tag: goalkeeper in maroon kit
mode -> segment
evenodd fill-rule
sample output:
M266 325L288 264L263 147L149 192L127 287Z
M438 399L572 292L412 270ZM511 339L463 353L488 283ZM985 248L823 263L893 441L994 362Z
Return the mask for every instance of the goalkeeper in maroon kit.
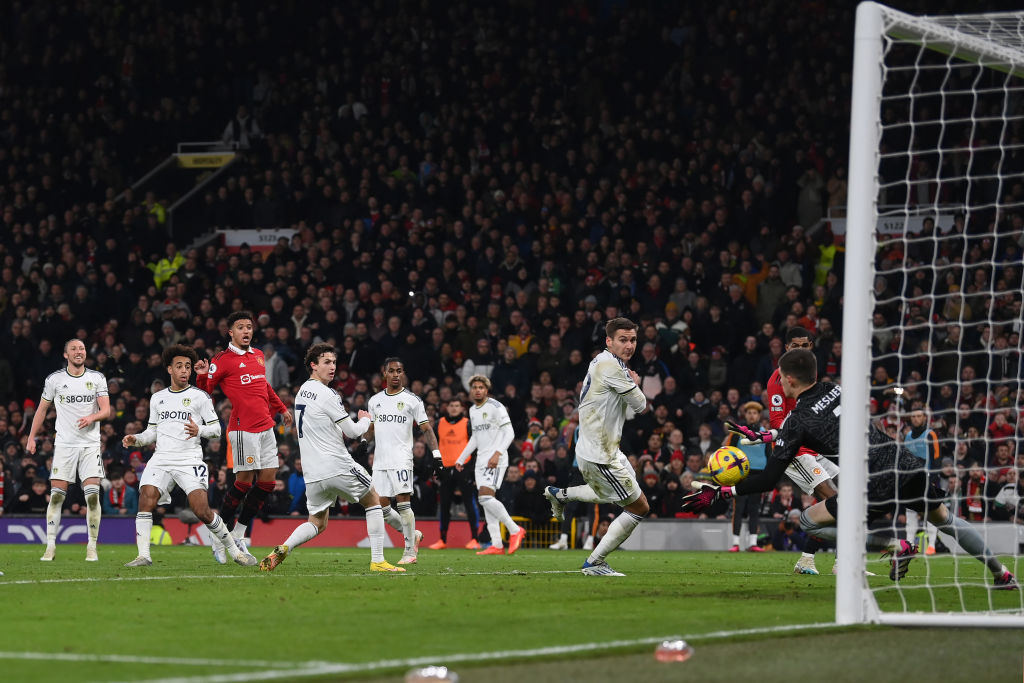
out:
M264 354L250 345L255 332L253 315L246 311L235 311L228 318L229 347L208 362L204 359L198 361L195 367L197 374L196 386L210 393L219 385L231 403L232 409L226 430L228 441L228 463L236 474L234 484L226 493L220 513L240 547L245 550L241 539L273 489L278 465L278 451L274 430L274 416L280 413L286 427L292 423L291 414L266 379Z

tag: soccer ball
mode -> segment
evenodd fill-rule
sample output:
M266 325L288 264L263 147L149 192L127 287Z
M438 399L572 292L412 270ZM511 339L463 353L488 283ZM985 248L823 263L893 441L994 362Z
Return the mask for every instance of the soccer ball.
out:
M731 446L718 448L710 457L708 463L708 468L712 480L717 484L723 486L729 486L737 484L749 474L750 466L748 458L739 448Z

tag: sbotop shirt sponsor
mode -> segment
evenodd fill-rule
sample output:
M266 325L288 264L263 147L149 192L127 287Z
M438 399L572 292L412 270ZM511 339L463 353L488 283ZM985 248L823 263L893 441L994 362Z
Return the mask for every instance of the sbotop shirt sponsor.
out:
M57 412L55 445L70 447L88 447L100 445L100 422L94 422L84 429L79 429L77 423L80 418L87 417L97 411L97 397L108 395L107 383L103 374L93 370L85 369L82 375L72 376L66 368L48 375L44 383L42 398L53 403Z
M412 467L413 427L428 421L422 401L408 390L403 390L391 396L386 390L374 395L370 400L368 406L373 421L375 446L373 466L374 470L387 469L406 469Z

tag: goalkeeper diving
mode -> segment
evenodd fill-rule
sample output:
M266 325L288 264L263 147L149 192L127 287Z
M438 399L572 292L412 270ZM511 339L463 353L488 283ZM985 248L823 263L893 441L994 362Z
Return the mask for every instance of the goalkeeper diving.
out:
M817 382L817 360L811 351L795 349L785 353L778 363L786 396L797 400L796 405L774 439L774 448L764 469L733 486L722 487L706 484L699 490L684 497L682 507L684 511L700 513L721 499L771 490L802 446L824 455L838 455L841 388L831 382ZM994 577L994 589L1016 590L1018 586L1014 576L987 548L981 535L966 520L956 517L941 501L943 494L936 489L915 456L872 425L870 429L868 451L868 520L873 520L894 512L899 502L916 511L943 532L953 537L964 550L986 565ZM918 551L916 546L895 536L891 530L868 531L866 545L891 557L890 579L895 581L905 577L910 562ZM806 533L824 540L836 541L837 496L833 496L804 510L800 516L801 527Z

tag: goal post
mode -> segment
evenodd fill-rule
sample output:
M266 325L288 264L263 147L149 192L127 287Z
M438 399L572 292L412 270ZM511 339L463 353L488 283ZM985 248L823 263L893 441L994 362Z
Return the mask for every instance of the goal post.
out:
M843 409L840 418L840 478L836 623L1024 627L1023 592L993 591L983 564L967 554L917 556L905 581L889 582L887 565L868 565L867 537L868 433L872 420L885 416L898 435L914 405L931 418L942 413L942 451L954 455L967 435L966 424L948 404L950 399L978 389L984 396L971 395L986 419L1001 409L1022 421L1019 304L1016 322L1000 308L1021 299L1020 263L1008 263L1000 251L1011 237L1024 247L1024 193L1013 187L1024 182L1024 12L944 16L912 16L870 1L857 7L852 86L847 212L844 223L846 246L842 332ZM1007 567L1017 575L1020 554L1014 524L1014 515L998 530L984 512L973 523L988 543ZM996 333L1017 341L1017 367L1011 380L992 367L1004 343L992 344ZM892 400L877 401L881 387L871 376L880 365L893 374ZM988 454L998 442L986 432L980 435ZM948 505L959 508L955 486L950 484ZM889 531L906 533L894 514ZM986 365L985 377L976 376L976 365ZM874 567L881 576L868 578L864 571ZM999 272L1012 272L1005 281L996 279ZM904 401L902 383L910 387ZM935 351L938 338L946 345ZM1022 429L1009 438L1020 440Z

